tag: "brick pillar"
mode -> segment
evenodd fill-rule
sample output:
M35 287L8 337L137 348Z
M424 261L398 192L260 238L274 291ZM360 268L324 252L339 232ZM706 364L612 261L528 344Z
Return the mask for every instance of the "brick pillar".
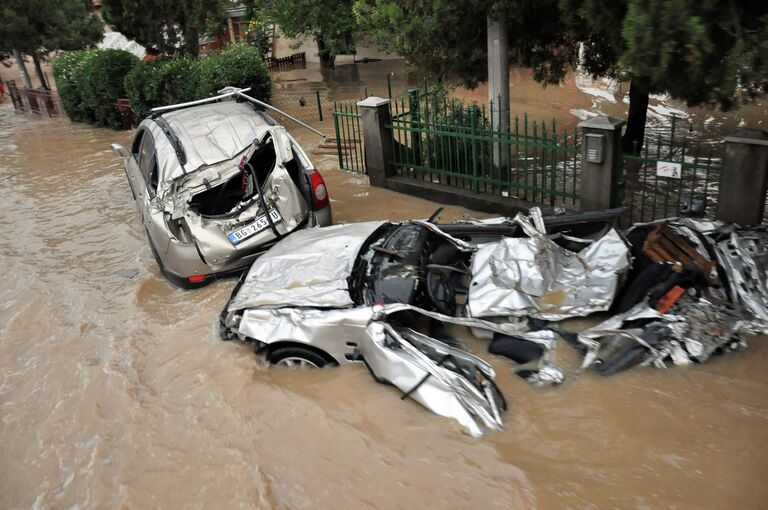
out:
M757 225L761 223L763 217L768 186L768 132L756 129L739 129L725 138L725 154L720 179L718 205L716 218L723 221L736 223L742 226Z

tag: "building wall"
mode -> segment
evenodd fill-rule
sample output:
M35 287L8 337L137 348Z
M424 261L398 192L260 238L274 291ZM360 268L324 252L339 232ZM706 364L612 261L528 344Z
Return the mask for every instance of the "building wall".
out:
M274 56L279 58L288 56L294 53L306 52L307 62L319 62L318 49L316 41L312 38L304 37L297 39L290 39L280 32L279 27L276 27L275 36L273 40ZM336 58L336 63L341 63L357 61L367 58L387 60L392 59L400 59L400 55L379 51L375 45L366 41L362 38L358 38L356 45L356 53L353 55L338 55ZM293 47L298 44L298 48Z

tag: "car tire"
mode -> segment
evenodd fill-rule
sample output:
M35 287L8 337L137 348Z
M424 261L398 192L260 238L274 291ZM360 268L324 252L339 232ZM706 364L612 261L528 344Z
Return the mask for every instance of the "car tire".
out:
M329 360L321 354L314 350L299 346L288 346L284 347L279 347L269 351L267 358L271 365L308 367L313 368L321 368L329 364Z

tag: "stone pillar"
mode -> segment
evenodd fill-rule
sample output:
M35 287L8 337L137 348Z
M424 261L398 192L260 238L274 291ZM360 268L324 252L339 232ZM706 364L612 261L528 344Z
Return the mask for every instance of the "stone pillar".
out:
M716 218L723 221L736 223L742 226L759 225L763 217L768 186L768 132L757 129L739 129L725 138L725 153L720 178L718 204Z
M371 186L386 187L386 179L394 175L394 171L391 164L393 157L393 145L391 129L386 127L391 121L390 100L371 96L357 103L362 117L363 137L365 152L365 162Z
M582 160L580 182L580 207L582 211L600 210L621 206L618 185L621 162L621 130L626 121L609 117L599 116L582 121L578 125L582 132Z

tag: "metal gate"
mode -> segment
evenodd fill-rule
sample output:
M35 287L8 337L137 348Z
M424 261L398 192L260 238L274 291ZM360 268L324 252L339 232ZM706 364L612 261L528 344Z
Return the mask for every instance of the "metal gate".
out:
M365 157L362 132L360 124L361 117L356 102L347 103L335 101L333 110L334 131L340 169L351 173L366 174Z
M620 171L620 195L626 211L626 218L631 222L645 222L667 217L685 215L713 217L717 206L723 146L723 141L694 141L687 138L687 130L682 136L677 131L677 122L673 116L669 132L659 133L655 137L647 138L644 148L634 155L623 154Z

